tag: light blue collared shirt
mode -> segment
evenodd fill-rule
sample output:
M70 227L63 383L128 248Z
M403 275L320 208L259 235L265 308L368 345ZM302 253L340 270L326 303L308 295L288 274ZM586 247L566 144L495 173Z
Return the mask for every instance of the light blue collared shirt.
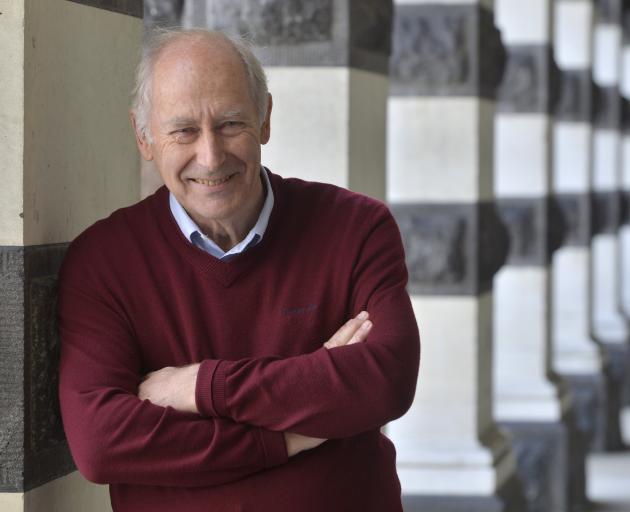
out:
M243 240L226 252L221 249L215 242L204 234L198 226L191 218L172 193L169 193L169 203L172 214L185 237L194 245L215 257L221 260L227 260L231 257L244 251L260 242L266 230L274 203L274 196L268 175L265 169L261 167L261 174L263 178L266 190L266 197L257 221Z

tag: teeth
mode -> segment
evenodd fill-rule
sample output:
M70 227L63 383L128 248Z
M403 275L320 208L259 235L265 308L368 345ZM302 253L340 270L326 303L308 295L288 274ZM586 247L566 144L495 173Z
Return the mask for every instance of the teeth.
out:
M202 184L208 186L215 186L223 183L229 180L232 176L233 175L229 175L225 177L220 179L214 180L196 179L192 179L197 183Z

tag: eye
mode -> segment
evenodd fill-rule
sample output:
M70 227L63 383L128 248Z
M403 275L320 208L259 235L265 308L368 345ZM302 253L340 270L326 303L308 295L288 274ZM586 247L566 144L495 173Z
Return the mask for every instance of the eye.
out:
M185 128L180 128L171 132L170 135L174 136L177 142L188 142L193 140L196 136L198 132L198 129L194 127L183 127Z
M229 120L224 122L220 126L221 132L226 135L235 135L241 132L246 124L240 121Z

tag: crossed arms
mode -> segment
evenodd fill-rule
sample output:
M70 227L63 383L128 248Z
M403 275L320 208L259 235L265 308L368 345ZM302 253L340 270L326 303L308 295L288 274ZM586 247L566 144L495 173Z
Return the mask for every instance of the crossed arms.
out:
M170 407L183 412L198 414L199 410L196 403L196 388L200 363L197 363L183 367L166 367L162 369L148 374L139 386L138 397L142 400L148 400L156 405L164 407ZM354 318L349 320L323 345L326 349L330 349L362 342L366 339L372 327L368 312L362 312ZM283 432L288 456L291 457L302 451L314 448L323 443L326 439L312 437L290 432Z

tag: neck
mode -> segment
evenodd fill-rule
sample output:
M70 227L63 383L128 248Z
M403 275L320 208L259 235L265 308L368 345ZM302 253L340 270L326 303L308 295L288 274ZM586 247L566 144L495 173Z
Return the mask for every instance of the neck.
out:
M247 234L255 225L262 209L265 197L265 189L262 175L260 177L258 190L250 204L244 206L243 210L235 219L215 220L207 222L197 223L205 235L211 239L224 251L228 251L244 239Z

